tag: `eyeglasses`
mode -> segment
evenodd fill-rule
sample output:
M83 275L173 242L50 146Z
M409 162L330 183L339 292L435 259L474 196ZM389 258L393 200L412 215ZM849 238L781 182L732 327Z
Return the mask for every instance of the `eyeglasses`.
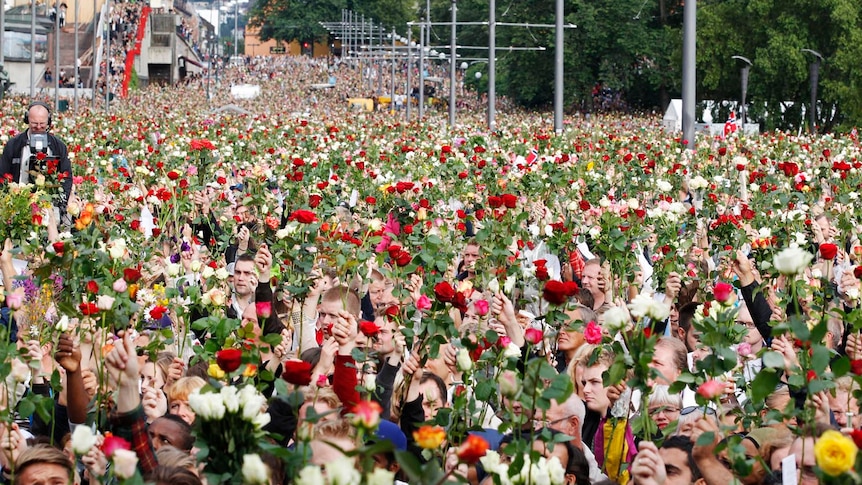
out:
M717 413L714 409L706 407L706 408L699 406L689 406L684 408L680 412L680 416L685 416L697 411L705 412L706 415L714 415Z
M668 415L681 413L680 408L672 406L662 406L658 407L649 408L648 411L650 415L657 415L661 413Z
M533 420L534 422L542 427L550 427L566 421L577 415L569 415L552 421L544 420Z
M746 328L753 329L757 327L753 321L747 322L739 321L734 322L739 325L745 326Z

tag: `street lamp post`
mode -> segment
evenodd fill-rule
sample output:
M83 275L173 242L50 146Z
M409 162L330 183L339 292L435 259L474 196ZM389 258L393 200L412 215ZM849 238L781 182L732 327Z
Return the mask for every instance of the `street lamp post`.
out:
M802 49L802 51L811 54L815 57L814 61L809 64L810 94L810 111L809 115L810 125L810 132L815 134L817 116L816 112L817 108L817 94L820 64L824 59L820 53L811 49Z
M450 91L449 114L449 123L450 129L454 129L456 117L456 81L457 35L456 27L457 17L457 9L456 0L451 0L451 20L452 24L451 29L450 44Z
M745 64L741 69L741 100L740 115L742 131L744 133L747 120L747 110L746 105L747 87L750 69L753 63L746 57L736 55L731 58L743 61Z

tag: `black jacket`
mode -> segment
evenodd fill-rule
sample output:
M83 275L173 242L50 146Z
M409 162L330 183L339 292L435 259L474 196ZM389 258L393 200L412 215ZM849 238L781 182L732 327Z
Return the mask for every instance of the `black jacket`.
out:
M10 174L14 182L18 181L20 174L21 162L20 158L23 149L29 142L29 130L25 130L7 142L0 157L0 178ZM65 210L66 203L69 199L73 183L71 162L68 156L67 146L57 137L52 134L47 133L48 143L52 156L59 159L59 173L66 173L65 177L61 183L64 198L56 203L61 210Z

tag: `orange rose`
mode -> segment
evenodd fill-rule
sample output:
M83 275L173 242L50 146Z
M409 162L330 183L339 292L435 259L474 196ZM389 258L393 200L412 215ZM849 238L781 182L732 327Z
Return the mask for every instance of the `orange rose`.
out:
M421 427L412 433L415 441L418 446L424 449L435 449L439 447L446 438L445 430L439 426L434 426L426 425Z

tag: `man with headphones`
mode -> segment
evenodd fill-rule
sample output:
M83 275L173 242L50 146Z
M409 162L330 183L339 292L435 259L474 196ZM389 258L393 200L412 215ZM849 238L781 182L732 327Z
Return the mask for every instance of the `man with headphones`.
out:
M64 142L49 132L52 122L50 106L37 100L29 105L23 119L29 128L8 141L0 157L0 177L7 182L28 183L35 183L34 176L44 175L49 184L59 184L57 193L53 194L55 205L64 215L72 187L72 170L67 148Z

